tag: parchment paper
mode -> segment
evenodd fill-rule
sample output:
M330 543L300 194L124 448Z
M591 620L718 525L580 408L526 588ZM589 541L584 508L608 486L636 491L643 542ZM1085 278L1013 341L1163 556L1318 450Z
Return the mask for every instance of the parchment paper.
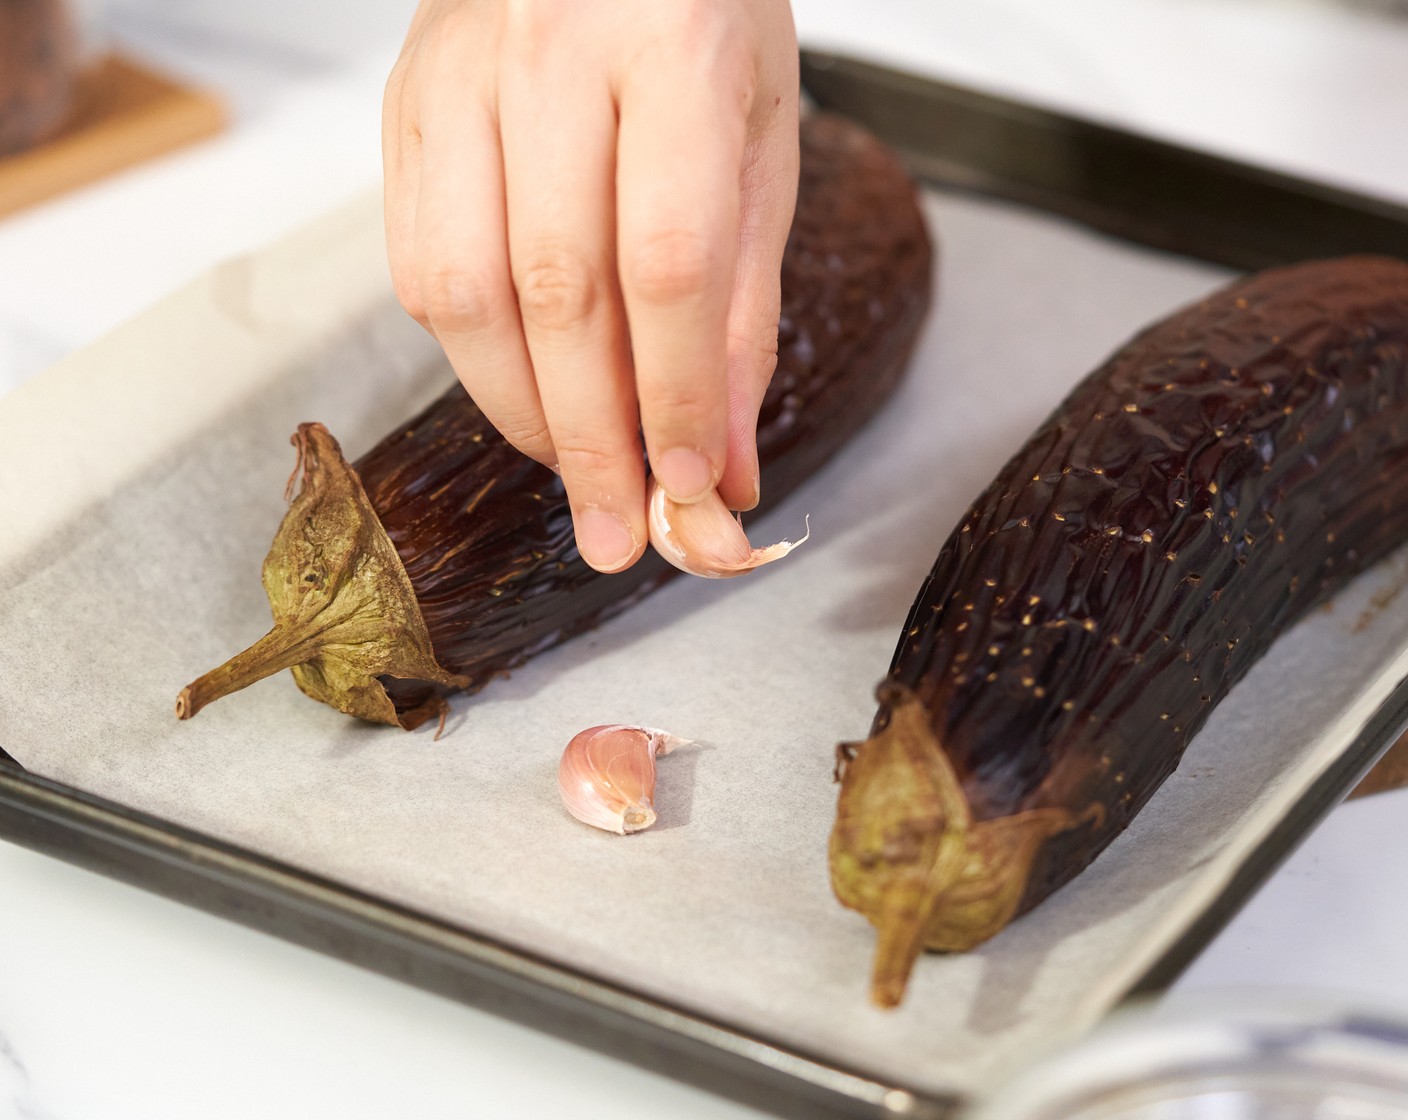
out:
M1215 715L1177 773L1122 838L1070 887L973 954L922 959L903 1008L883 1014L866 1003L871 927L831 899L825 867L834 743L863 735L905 611L940 544L976 492L1075 381L1137 328L1223 281L1224 274L991 203L933 197L929 210L941 243L939 309L900 395L838 460L750 533L758 543L798 533L809 513L813 539L784 562L732 582L681 579L620 619L455 705L444 739L358 724L301 696L286 673L214 705L186 724L171 715L177 689L268 628L258 567L281 514L295 423L320 418L355 456L450 379L431 342L395 308L385 277L378 201L371 197L289 243L224 268L0 404L0 744L35 771L337 879L874 1075L936 1092L968 1091L1096 1019L1193 918L1260 838L1360 729L1378 701L1407 673L1408 597L1380 604L1404 577L1404 563L1389 562L1284 638ZM627 839L592 831L570 818L556 800L555 764L570 735L592 723L654 724L699 741L661 761L657 828Z

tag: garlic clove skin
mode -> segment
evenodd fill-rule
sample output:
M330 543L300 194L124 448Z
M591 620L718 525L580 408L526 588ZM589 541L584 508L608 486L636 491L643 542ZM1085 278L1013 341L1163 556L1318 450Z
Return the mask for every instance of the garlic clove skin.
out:
M649 828L657 819L653 804L656 757L690 741L658 729L631 725L601 725L581 731L568 743L558 766L558 789L564 805L576 819L604 831L625 834Z
M699 501L687 504L674 503L652 479L648 503L648 524L651 543L664 559L683 572L708 578L730 578L781 558L809 538L809 521L806 534L795 542L783 541L760 549L751 546L737 517L729 510L715 489Z

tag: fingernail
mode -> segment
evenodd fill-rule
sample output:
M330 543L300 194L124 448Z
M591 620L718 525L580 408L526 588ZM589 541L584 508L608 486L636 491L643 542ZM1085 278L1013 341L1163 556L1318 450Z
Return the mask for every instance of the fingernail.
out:
M666 450L653 465L655 478L671 499L678 503L687 504L697 501L715 487L716 480L712 466L706 457L697 450L681 447Z
M746 511L756 508L760 501L760 479L756 472L751 475L751 495L747 505L742 508Z
M575 519L575 530L579 551L588 564L602 572L613 572L622 568L631 560L637 549L637 541L628 524L618 516L601 509L589 507L580 512Z

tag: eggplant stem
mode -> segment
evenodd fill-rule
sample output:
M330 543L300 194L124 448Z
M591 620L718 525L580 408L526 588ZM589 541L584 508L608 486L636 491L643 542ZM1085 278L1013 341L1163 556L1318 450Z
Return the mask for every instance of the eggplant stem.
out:
M871 977L871 1000L877 1007L895 1008L902 1000L912 971L923 949L933 916L961 875L966 845L962 830L947 828L942 833L933 862L925 875L904 876L887 886L875 921L877 939Z
M296 634L281 626L276 626L254 644L183 688L177 698L175 710L178 719L189 719L210 703L281 671L304 663L315 657L321 644L317 635Z

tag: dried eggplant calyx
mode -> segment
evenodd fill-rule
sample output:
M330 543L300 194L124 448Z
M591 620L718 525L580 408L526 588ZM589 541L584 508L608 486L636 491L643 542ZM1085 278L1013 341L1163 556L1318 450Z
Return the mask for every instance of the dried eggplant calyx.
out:
M910 691L889 681L882 688L882 702L892 705L889 723L843 764L844 779L829 851L834 891L843 904L864 914L878 930L871 982L872 999L880 1007L894 1007L901 1001L913 966L924 949L964 951L991 937L1013 918L1025 890L1033 862L1046 840L1104 816L1097 802L1079 813L1063 807L1042 808L992 820L976 820L959 777L932 729L928 712Z
M295 474L302 481L263 564L262 579L275 618L272 630L252 646L185 687L177 698L176 716L187 720L210 702L284 669L291 669L299 688L309 696L351 715L383 724L405 725L380 678L387 677L421 680L453 688L464 687L466 679L443 669L435 659L429 635L408 575L357 476L342 455L338 443L321 424L302 424L291 439L299 454ZM430 702L438 713L444 702L437 694Z

